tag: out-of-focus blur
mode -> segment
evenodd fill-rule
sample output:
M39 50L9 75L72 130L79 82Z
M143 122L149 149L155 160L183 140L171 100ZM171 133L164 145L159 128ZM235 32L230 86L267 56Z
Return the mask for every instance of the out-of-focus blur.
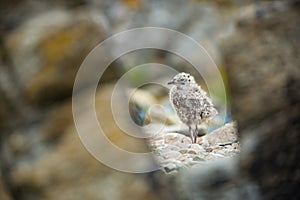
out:
M300 199L299 187L300 183L299 107L300 97L300 4L298 0L279 1L215 0L211 1L199 0L77 0L71 1L7 0L1 2L0 11L0 200L65 199L133 199L262 199ZM217 65L222 76L227 90L227 96L222 96L221 88L215 87L211 94L218 109L228 106L227 112L221 112L219 116L237 122L241 153L238 157L188 169L182 173L166 174L159 170L151 173L133 174L120 172L103 165L90 155L81 142L75 128L72 113L72 90L76 74L84 59L93 48L108 37L125 30L146 26L169 28L188 35L204 47ZM98 119L108 139L121 148L133 152L148 152L146 141L124 135L115 122L112 114L110 98L115 84L124 73L136 66L146 63L161 63L192 74L198 74L189 62L173 54L161 50L145 49L123 55L109 66L101 78L95 100ZM133 119L139 125L147 125L152 120L161 121L165 120L160 112L156 113L154 118L150 119L146 109L155 104L161 104L172 112L168 100L166 88L155 85L147 85L140 88L128 108ZM129 75L128 82L133 87L150 76L167 81L166 74L160 74L154 71L147 71ZM166 124L174 124L176 120L170 115L166 120ZM196 79L207 89L202 77L198 75ZM175 45L185 47L182 43L175 41ZM192 52L188 52L194 57L201 56ZM217 120L212 129L220 126ZM123 116L124 110L119 110L118 115ZM82 104L83 117L86 107ZM90 123L87 118L84 123ZM208 77L213 81L215 77Z

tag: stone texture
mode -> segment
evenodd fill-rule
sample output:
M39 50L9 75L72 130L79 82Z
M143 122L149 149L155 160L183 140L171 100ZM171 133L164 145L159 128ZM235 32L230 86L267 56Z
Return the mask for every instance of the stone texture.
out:
M2 174L1 172L0 174L0 199L3 200L12 200L12 199L6 188L5 184L3 183Z
M267 3L269 4L256 7L248 17L244 16L237 22L237 30L223 45L224 59L228 72L228 78L231 87L233 104L233 117L238 120L239 127L242 128L251 124L256 124L268 116L274 113L284 109L293 102L299 101L299 93L293 89L299 86L300 71L299 67L294 67L299 64L299 36L299 30L296 28L299 21L295 20L290 21L289 19L298 19L298 15L296 9L292 11L286 11L286 4L281 5L281 12L272 9L275 3ZM263 10L262 16L252 17L258 11ZM288 12L288 17L282 19L280 16ZM269 9L262 9L261 7L269 7Z
M299 111L300 94L298 90L300 84L299 51L300 47L299 10L299 1L290 1L288 2L273 2L263 5L262 9L255 9L256 14L254 18L244 18L239 21L235 34L224 44L224 57L228 72L232 94L233 116L238 122L242 145L241 164L242 175L247 177L258 185L261 195L261 199L300 199L298 187L300 183L299 168L299 134L299 122L300 118Z
M210 139L201 140L205 136L198 138L199 144L192 144L191 140L189 137L179 133L172 133L164 132L164 130L168 130L168 127L165 127L161 132L157 133L152 137L148 141L150 149L154 152L157 162L161 164L161 168L167 173L174 173L186 168L190 168L195 165L202 165L206 163L210 160L216 160L220 158L225 158L234 157L239 154L239 146L236 135L237 131L235 126L231 124L226 124L213 132L207 135ZM236 138L233 142L232 137Z
M72 130L63 136L56 148L46 153L34 162L21 163L12 170L11 175L12 182L15 188L18 189L21 199L30 199L30 197L49 199L81 199L87 197L90 199L109 199L113 197L116 199L122 199L126 198L135 199L149 199L154 198L143 176L121 173L117 173L113 170L101 164L89 155L87 151L83 148L77 136L74 132L76 130ZM29 192L26 188L31 187L32 192ZM126 186L129 180L131 183L129 187Z
M219 144L234 143L238 141L237 134L237 126L235 122L231 122L226 124L220 128L215 130L212 132L200 138L200 143L207 144Z
M6 115L6 110L4 106L0 106L0 127L2 127L5 120L7 113ZM2 102L0 102L0 105L4 105L4 103ZM3 97L0 99L3 100ZM2 94L1 95L2 97Z
M24 90L27 97L32 103L41 105L65 98L71 95L74 79L77 71L86 55L101 41L105 39L106 31L103 25L93 19L96 17L94 12L83 10L68 11L62 10L51 10L29 19L21 26L13 31L10 35L5 38L5 45L7 49L21 86Z
M234 159L226 159L219 159L212 162L208 162L204 165L196 165L184 173L181 173L178 178L176 183L178 187L180 187L183 192L177 192L178 199L218 199L235 200L242 199L259 200L259 193L258 189L255 185L250 182L246 182L237 174L236 163Z
M63 104L55 108L47 117L43 125L38 130L46 134L39 138L37 134L35 139L39 145L35 145L31 140L30 144L27 140L23 143L29 150L23 154L16 154L16 151L11 153L20 160L10 160L11 167L8 175L12 191L17 193L18 198L25 199L80 199L88 197L90 199L157 199L157 196L153 193L146 176L118 172L102 164L90 155L83 146L78 136L72 120L71 105L69 100ZM108 85L99 90L96 97L97 111L101 125L108 138L116 145L129 151L138 152L146 152L147 148L143 140L135 139L121 132L112 118L112 114L110 110L110 98L113 87ZM19 142L16 141L18 134L14 133L12 139L13 143L8 150L12 151L12 145L18 146L14 148L21 149ZM89 127L89 121L87 118L84 123ZM85 116L83 108L81 117ZM83 100L82 107L86 105ZM48 145L48 149L44 148ZM131 183L129 186L128 181ZM31 158L26 160L30 156Z
M53 142L60 139L60 137L64 135L68 126L73 123L72 108L72 104L68 101L63 103L57 108L53 109L48 112L46 116L46 120L42 126L41 129L42 133L42 140L49 142Z

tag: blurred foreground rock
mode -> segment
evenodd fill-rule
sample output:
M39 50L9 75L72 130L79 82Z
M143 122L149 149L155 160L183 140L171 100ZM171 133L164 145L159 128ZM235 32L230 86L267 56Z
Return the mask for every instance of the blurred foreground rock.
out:
M7 186L3 183L2 179L3 181L2 173L0 173L0 199L3 200L11 200L10 195L7 190L6 187Z
M300 60L299 53L300 38L299 36L300 32L298 28L299 20L298 7L287 7L286 3L282 2L276 2L272 3L267 3L256 6L251 6L244 8L249 15L244 14L242 18L238 20L235 34L226 40L223 46L225 66L227 66L228 78L231 87L233 103L233 114L239 123L239 127L243 129L252 125L258 126L262 120L270 116L283 110L287 110L289 106L299 103L300 95L296 88L299 88L300 71L299 64ZM285 117L290 116L287 112ZM285 14L284 18L279 17Z
M295 1L289 2L272 2L258 6L254 9L255 13L248 18L244 17L237 22L236 32L227 40L223 47L225 64L227 68L232 96L232 117L238 121L242 148L239 163L240 176L258 186L259 199L300 199L299 189L300 181L299 171L300 167L299 124L300 120L299 107L300 98L298 89L300 85L300 70L299 66L300 60L299 52L300 46L300 27L299 2Z
M5 164L10 166L6 176L10 185L10 189L13 193L15 198L24 199L60 199L64 200L69 199L133 199L157 199L157 197L153 192L146 176L119 172L102 164L88 153L82 144L79 138L73 123L70 101L66 102L54 108L53 112L49 114L43 124L38 130L45 132L45 135L40 136L32 131L31 135L28 130L23 130L29 133L21 132L21 130L10 135L14 142L17 138L16 135L27 135L24 144L27 152L14 151L12 146L16 142L5 144L4 149L5 153L3 157L7 159ZM135 139L125 134L118 128L113 119L110 108L110 99L113 87L109 85L100 89L96 96L97 112L98 116L101 122L101 126L109 139L116 145L129 151L138 152L147 152L146 144L142 140ZM89 129L90 126L88 118L83 120L88 131L97 131ZM83 97L82 107L82 117L84 118L85 114L85 103ZM17 142L16 146L20 149Z

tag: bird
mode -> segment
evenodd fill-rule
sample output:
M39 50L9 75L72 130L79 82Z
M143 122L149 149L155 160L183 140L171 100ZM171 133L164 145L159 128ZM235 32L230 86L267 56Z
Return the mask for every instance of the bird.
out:
M197 143L198 129L198 125L204 123L208 124L214 116L215 116L219 113L214 106L211 99L207 94L201 87L201 86L197 84L193 76L184 72L182 72L173 77L173 79L167 84L172 86L169 93L169 99L171 104L177 115L182 122L188 126L191 139L193 143Z

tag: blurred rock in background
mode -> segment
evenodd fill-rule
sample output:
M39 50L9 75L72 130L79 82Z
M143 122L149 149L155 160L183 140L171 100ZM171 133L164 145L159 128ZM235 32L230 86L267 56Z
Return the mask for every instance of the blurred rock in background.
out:
M240 135L245 147L241 155L240 166L243 174L259 186L261 199L300 199L298 188L300 181L299 168L300 170L299 155L300 149L299 145L300 99L300 70L299 66L300 60L300 30L298 25L300 21L300 12L299 1L287 3L283 2L275 2L259 5L255 10L255 17L243 18L238 21L236 33L224 44L224 61L227 68L232 96L232 115L237 120L240 127Z
M64 11L66 10L52 10L38 15L27 21L18 28L10 33L8 37L4 41L9 55L12 61L13 66L20 85L29 101L33 104L41 105L57 101L70 96L72 91L73 84L77 70L85 57L98 43L105 39L106 35L106 31L100 21L96 21L97 17L101 17L90 11L86 10Z
M3 181L2 173L0 173L0 198L3 200L11 200L11 198L9 192L7 190L5 183Z
M227 0L222 1L182 0L153 1L139 0L110 0L42 1L34 0L6 1L1 2L0 16L0 199L117 199L296 199L300 199L298 188L300 180L299 169L299 91L300 35L299 0L258 2ZM161 171L145 174L127 174L110 169L99 162L88 153L80 141L73 123L71 98L74 79L78 69L86 56L95 46L108 37L123 30L146 26L157 26L174 29L190 36L204 46L219 67L222 75L229 83L232 117L238 123L241 146L241 156L209 163L204 166L195 166L173 175L166 175ZM148 150L144 141L125 135L115 124L110 108L110 98L114 82L126 71L137 65L152 62L157 62L171 66L180 71L196 73L188 62L172 54L157 50L143 50L124 55L109 67L102 78L96 97L96 103L98 118L103 125L108 138L119 147L133 152L144 152ZM157 121L162 121L159 109L154 110L146 115L151 103L161 102L170 114L166 90L148 86L139 90L132 108L132 117L140 125L149 123L152 118ZM168 115L168 124L179 122ZM184 44L175 41L172 45L184 48ZM128 81L133 84L139 81L134 77ZM165 74L157 74L157 78L162 78ZM82 117L86 109L82 104ZM223 106L224 102L218 102L219 106ZM161 38L162 43L169 40ZM151 76L156 76L155 72L151 72ZM89 126L88 118L85 123Z

